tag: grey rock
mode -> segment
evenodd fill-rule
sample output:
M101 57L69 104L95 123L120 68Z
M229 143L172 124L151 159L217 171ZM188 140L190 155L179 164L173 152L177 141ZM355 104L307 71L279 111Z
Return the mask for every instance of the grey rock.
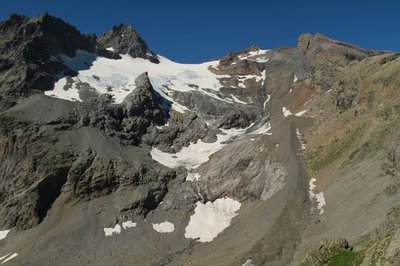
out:
M105 33L98 38L98 42L104 47L107 48L112 47L115 54L128 54L134 58L138 57L142 58L147 59L154 63L160 63L156 55L150 51L146 43L134 29L129 25L120 24L115 26L109 31Z

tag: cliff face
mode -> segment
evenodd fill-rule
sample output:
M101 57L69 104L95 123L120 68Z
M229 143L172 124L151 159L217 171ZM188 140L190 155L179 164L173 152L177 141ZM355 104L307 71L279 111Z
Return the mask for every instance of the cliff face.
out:
M83 34L60 19L45 14L35 19L14 15L0 25L0 257L16 253L11 260L16 264L64 265L77 264L100 265L120 264L157 265L252 265L321 265L345 258L355 263L396 263L398 248L397 204L398 200L398 107L400 103L397 87L400 83L398 54L366 50L322 36L306 34L300 36L297 47L262 50L254 46L229 54L220 60L194 65L178 64L151 52L145 42L131 26L119 25L99 37Z

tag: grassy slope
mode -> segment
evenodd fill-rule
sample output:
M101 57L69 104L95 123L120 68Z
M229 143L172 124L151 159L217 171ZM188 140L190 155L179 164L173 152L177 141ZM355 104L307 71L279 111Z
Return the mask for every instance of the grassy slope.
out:
M387 153L393 143L399 142L400 117L400 57L382 65L381 61L384 56L376 56L351 65L346 68L341 78L334 86L331 92L326 93L316 104L313 110L319 110L316 118L317 122L306 137L308 142L305 160L307 169L318 180L328 178L344 165L352 165L357 161L370 156L379 150ZM360 265L364 261L365 266L385 261L388 248L394 240L396 233L399 234L400 230L392 224L400 224L400 215L392 215L400 208L395 208L389 214L386 220L392 226L381 226L377 228L372 237L368 236L367 240L362 238L356 246L357 251L341 250L332 253L326 260L327 265ZM339 93L345 91L357 90L353 103L349 108L344 110L337 107L336 103Z

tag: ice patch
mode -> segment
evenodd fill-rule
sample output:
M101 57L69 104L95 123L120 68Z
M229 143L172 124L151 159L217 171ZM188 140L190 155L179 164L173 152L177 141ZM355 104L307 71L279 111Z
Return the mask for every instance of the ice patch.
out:
M122 222L122 228L125 229L136 227L137 223L132 222L131 220L126 220L128 221Z
M18 253L12 253L14 254L8 253L7 255L0 257L0 261L2 261L1 264L3 264L13 259L18 256Z
M164 57L158 56L160 63L156 64L141 58L133 58L128 55L121 55L121 59L118 60L101 57L78 49L76 56L71 58L65 55L60 55L53 59L62 62L70 68L78 72L77 77L71 77L72 83L87 83L99 93L108 93L114 96L116 103L121 103L130 92L136 88L135 83L135 79L142 73L147 71L151 82L154 88L160 95L173 103L171 107L179 112L185 112L187 109L171 99L168 95L170 91L178 91L182 92L193 91L198 91L219 100L223 100L215 94L209 92L203 89L210 89L217 92L222 86L218 78L231 77L227 75L217 75L208 70L211 67L216 67L220 61L213 61L200 64L181 64L171 61ZM55 83L54 89L44 93L47 95L68 100L81 100L78 92L78 88L72 84L72 86L64 91L64 87L67 83L65 76Z
M174 168L179 166L183 166L187 169L189 173L194 173L194 170L202 164L208 161L210 156L218 151L227 144L223 143L233 138L241 135L245 133L248 128L243 129L227 129L229 130L221 129L224 134L217 134L217 141L213 143L206 143L201 140L198 140L197 143L190 143L188 147L183 147L178 153L170 154L172 153L163 152L158 149L153 147L151 151L151 157L156 161L170 168ZM192 179L197 175L193 174L188 180Z
M156 126L157 129L163 129L164 127L168 127L169 126L169 122L168 122L164 125L160 126Z
M309 196L311 201L316 201L317 205L317 209L319 210L319 215L322 215L324 212L324 207L326 204L326 203L323 192L317 193L315 193L316 187L315 182L318 181L314 178L311 178L309 182Z
M240 99L237 98L233 95L231 95L231 98L234 100L232 101L239 103L248 105L247 104L249 103L240 100Z
M292 115L292 114L289 109L288 109L285 107L283 107L282 110L284 117L288 117L288 116Z
M266 100L263 104L263 107L265 110L266 106L266 105L269 101L271 97L271 95L267 95L267 99Z
M308 110L303 110L305 111L301 111L295 114L295 116L300 117L305 114Z
M153 229L158 232L161 233L169 233L173 232L175 228L174 229L174 224L170 222L166 221L161 223L156 224L152 224Z
M260 125L258 128L248 134L257 135L272 135L272 133L268 132L271 130L271 126L269 122L265 122L265 123Z
M261 63L267 63L269 60L270 59L260 58L256 58L256 62Z
M326 204L325 197L324 199L324 194L325 193L321 192L317 194L316 195L317 205L317 209L321 211L319 213L321 216L324 212L324 207Z
M241 203L228 197L218 199L213 202L208 202L204 204L200 202L197 202L194 214L190 218L189 223L185 229L185 237L188 238L197 239L201 242L209 242L213 240L216 236L230 226L231 219L237 215L237 211L241 208Z
M111 228L103 228L106 238L108 236L112 236L114 234L120 234L121 232L121 226L118 224L116 224L114 228L110 227Z
M298 128L296 130L296 134L301 146L301 150L305 151L306 150L306 146L303 139L303 135L300 132Z
M254 266L253 261L252 259L247 259L245 263L242 264L242 266Z
M257 49L256 51L251 51L237 57L241 60L245 60L260 62L258 63L263 63L268 62L269 59L267 59L266 60L265 55L268 51L268 50Z
M5 239L10 231L11 230L4 230L0 231L0 240Z
M241 75L237 77L238 81L238 87L246 89L246 85L245 87L244 83L246 80L250 80L254 79L256 83L257 82L263 81L265 80L265 76L264 71L260 74L262 75Z
M200 180L198 179L202 176L201 175L195 172L188 172L186 179L188 181L195 181Z

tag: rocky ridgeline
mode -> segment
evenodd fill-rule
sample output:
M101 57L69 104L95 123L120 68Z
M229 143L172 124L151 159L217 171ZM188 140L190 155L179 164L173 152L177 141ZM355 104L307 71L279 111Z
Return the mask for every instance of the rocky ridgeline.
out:
M165 88L168 99L155 89L146 70L135 79L135 88L119 103L115 103L110 93L101 94L85 82L79 83L81 101L67 101L43 95L43 91L51 90L58 79L65 77L71 79L78 74L59 59L60 53L73 58L79 49L93 54L93 58L102 57L118 60L123 58L120 54L142 58L153 64L161 64L159 59L131 26L120 24L100 36L82 34L72 26L46 13L36 18L13 15L0 26L0 228L30 229L36 227L51 216L53 206L96 203L102 206L113 206L117 213L107 218L113 226L125 218L144 218L155 210L183 212L185 220L198 201L202 202L228 196L250 204L254 202L263 204L279 191L281 200L271 208L280 216L270 232L260 232L264 238L252 244L255 252L248 256L260 256L259 261L272 261L283 264L291 262L302 236L311 203L304 188L306 174L298 147L310 134L306 129L312 118L293 115L316 95L323 97L329 89L333 89L332 99L334 113L345 113L359 103L361 86L358 81L342 79L342 73L349 65L382 54L329 39L321 35L301 34L296 48L284 47L262 52L258 47L252 46L245 50L229 54L207 70L217 75L222 88L214 90L191 84L193 90L182 91ZM170 154L172 162L182 149L196 143L215 143L228 129L244 132L220 144L225 147L194 170L182 165L170 169L152 159L151 152L154 148ZM307 254L300 265L317 265L329 263L332 258L352 251L347 240L335 238L322 243L316 251ZM397 150L390 153L382 168L383 175L390 175L397 180ZM381 59L380 64L389 64L398 57L393 55ZM202 177L198 180L185 181L189 173ZM173 103L187 108L184 113L173 109ZM184 249L166 258L186 254ZM293 112L289 114L283 112L288 105ZM269 132L267 121L273 126L274 133ZM249 225L253 216L262 215L257 212L249 216ZM318 115L319 110L303 110ZM269 223L270 212L267 219L262 218L262 222ZM396 247L391 247L392 253L397 254ZM253 133L247 135L246 128ZM394 238L398 242L397 232ZM101 210L96 215L103 215Z
M120 25L115 26L109 31L105 33L98 38L98 43L103 47L107 48L112 47L112 52L117 56L120 54L128 54L134 58L139 57L149 60L154 63L158 63L159 61L157 57L154 53L150 51L146 43L145 42L134 29L131 25L118 24Z
M118 53L127 53L134 57L140 57L156 61L156 57L149 52L146 44L134 30L131 26L120 25L115 27L109 32L98 38L94 35L81 34L76 28L55 17L45 14L31 19L27 17L14 14L7 20L0 24L0 110L4 110L12 106L22 97L26 97L38 92L51 89L58 78L65 75L74 75L74 71L55 59L60 53L70 57L75 56L77 50L81 50L111 58L119 58ZM116 48L115 52L106 50L107 46L113 44Z

